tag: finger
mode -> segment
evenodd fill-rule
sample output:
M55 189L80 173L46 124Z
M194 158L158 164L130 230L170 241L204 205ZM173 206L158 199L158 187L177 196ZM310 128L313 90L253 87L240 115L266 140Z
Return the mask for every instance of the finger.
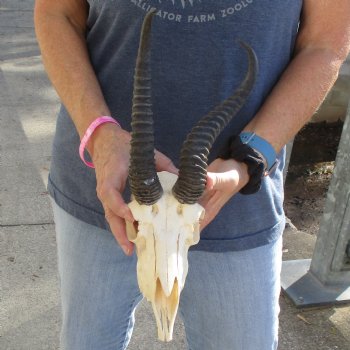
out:
M213 188L216 182L215 175L215 173L213 173L207 172L206 186L206 190L209 191L211 191Z
M201 230L205 228L216 216L224 204L222 199L222 195L218 192L215 192L204 207L205 209L205 215L203 219L201 220L200 225Z
M167 171L176 174L178 174L178 170L173 163L170 158L169 158L162 153L158 151L156 151L155 154L156 163L156 167L157 171Z
M108 208L105 212L105 217L108 222L112 232L118 243L126 255L130 256L133 252L134 246L134 244L128 240L126 233L125 221L121 218L119 216L112 214L114 213L110 210Z
M203 194L198 201L198 202L202 207L206 207L209 201L215 193L215 191L211 190L205 190Z
M211 222L217 215L223 207L230 199L232 197L230 194L221 192L222 191L212 191L214 192L204 207L205 209L205 215L201 224L201 228L203 228Z
M118 216L132 223L134 220L132 213L130 209L127 205L119 192L111 186L106 185L105 190L101 190L98 195L104 207L109 209L107 210L111 210L113 214Z

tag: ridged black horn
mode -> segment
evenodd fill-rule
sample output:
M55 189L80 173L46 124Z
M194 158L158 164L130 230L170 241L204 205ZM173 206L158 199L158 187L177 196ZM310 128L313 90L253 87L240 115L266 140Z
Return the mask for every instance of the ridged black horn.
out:
M256 56L252 48L241 41L240 44L247 50L248 58L248 72L243 82L233 95L220 104L212 111L201 119L188 135L181 149L179 169L179 176L173 188L173 193L175 197L180 203L191 204L196 203L205 190L207 171L207 163L210 150L213 144L218 136L231 120L239 111L244 104L248 96L252 89L257 76L258 64Z
M135 69L133 99L131 128L132 126L131 138L131 145L129 175L130 190L139 204L152 205L161 197L163 191L156 171L154 155L154 141L153 118L151 98L151 80L150 57L150 47L151 25L154 12L149 12L146 16L143 23Z

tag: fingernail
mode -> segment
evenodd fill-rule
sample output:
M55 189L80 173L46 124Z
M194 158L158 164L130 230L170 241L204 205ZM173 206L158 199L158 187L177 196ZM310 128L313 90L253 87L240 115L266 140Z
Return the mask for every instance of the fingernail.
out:
M125 215L123 215L125 219L126 220L132 223L134 222L134 219L129 209L129 207L127 207L124 209L124 213L123 214Z
M212 179L208 179L210 180L207 180L206 189L208 190L212 190L214 187L214 183Z
M135 221L133 217L129 215L127 215L125 219L129 222L132 223Z
M177 170L179 169L174 166L172 166L172 171L176 173L178 173L179 170Z
M122 245L121 247L124 252L126 255L130 255L130 250L126 245Z

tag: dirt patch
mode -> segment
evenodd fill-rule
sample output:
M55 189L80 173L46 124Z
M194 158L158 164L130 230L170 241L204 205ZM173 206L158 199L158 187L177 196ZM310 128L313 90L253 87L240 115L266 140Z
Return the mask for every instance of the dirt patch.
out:
M303 128L295 138L292 154L285 186L285 211L287 216L296 227L299 230L312 234L317 234L324 207L326 196L334 167L337 149L342 131L343 123L339 122L329 124L325 123L309 124Z

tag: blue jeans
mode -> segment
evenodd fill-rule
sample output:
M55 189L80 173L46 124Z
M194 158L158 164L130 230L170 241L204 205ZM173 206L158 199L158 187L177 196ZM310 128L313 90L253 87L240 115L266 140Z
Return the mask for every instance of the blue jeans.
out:
M196 251L189 253L189 271L184 289L181 295L180 312L184 322L189 350L277 350L280 277L282 246L282 239L277 242L251 250L223 253L215 253ZM61 285L62 311L61 350L119 350L126 349L132 333L135 309L142 298L137 284L136 271L136 256L125 257L111 233L85 223L75 218L54 204L54 213L56 225Z

